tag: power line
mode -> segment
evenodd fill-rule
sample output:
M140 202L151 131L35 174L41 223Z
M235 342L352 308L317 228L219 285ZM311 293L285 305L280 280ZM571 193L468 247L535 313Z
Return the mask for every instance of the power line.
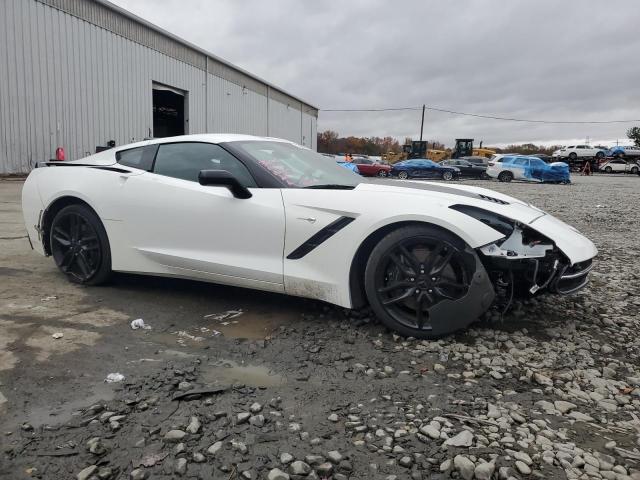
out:
M586 121L541 120L533 119L525 119L509 117L504 117L491 114L479 114L457 111L435 107L425 106L426 110L463 116L467 116L494 120L518 122L546 124L602 124L631 123L640 122L640 119L616 120ZM322 109L319 111L328 112L376 112L399 111L417 111L422 110L422 107L395 107L393 108L378 108L356 109Z

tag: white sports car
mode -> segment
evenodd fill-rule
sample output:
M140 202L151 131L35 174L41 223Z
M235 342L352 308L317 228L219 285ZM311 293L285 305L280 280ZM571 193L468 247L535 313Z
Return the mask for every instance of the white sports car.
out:
M52 256L59 269L73 282L94 285L105 282L113 271L187 278L259 289L322 300L350 309L369 305L383 323L404 335L425 338L437 337L465 327L494 305L505 310L515 296L539 295L544 292L569 294L585 286L597 248L573 228L525 202L489 190L468 186L407 181L368 181L308 149L284 140L252 136L206 134L152 140L111 149L76 161L47 162L32 171L24 185L22 197L24 217L31 245L42 254Z

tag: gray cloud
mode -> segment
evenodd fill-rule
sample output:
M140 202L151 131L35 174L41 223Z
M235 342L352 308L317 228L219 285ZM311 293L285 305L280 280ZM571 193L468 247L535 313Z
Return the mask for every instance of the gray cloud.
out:
M521 118L584 121L640 118L640 67L636 57L640 47L640 37L636 34L640 8L637 0L537 0L533 1L477 0L435 1L331 0L312 2L293 0L264 1L258 0L113 0L116 4L272 82L322 108L357 108L432 105L454 110ZM425 138L451 144L454 137L483 138L485 145L515 142L567 142L587 137L609 142L624 138L627 125L542 125L496 121L428 112L425 124ZM418 136L420 112L346 113L320 112L319 129L334 129L344 135Z

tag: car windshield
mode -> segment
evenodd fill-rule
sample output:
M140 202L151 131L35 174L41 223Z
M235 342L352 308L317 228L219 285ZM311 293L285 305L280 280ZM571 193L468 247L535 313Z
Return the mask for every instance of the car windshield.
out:
M273 141L239 141L232 144L254 159L257 163L290 188L352 188L362 182L362 178L355 173L339 165L330 159L304 147L289 143Z

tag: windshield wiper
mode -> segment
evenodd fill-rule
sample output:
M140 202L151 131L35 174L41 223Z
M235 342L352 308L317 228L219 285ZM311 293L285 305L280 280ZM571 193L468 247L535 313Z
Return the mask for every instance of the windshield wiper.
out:
M317 185L312 185L303 187L303 188L310 189L339 189L350 190L355 188L355 185L333 184L321 184Z

